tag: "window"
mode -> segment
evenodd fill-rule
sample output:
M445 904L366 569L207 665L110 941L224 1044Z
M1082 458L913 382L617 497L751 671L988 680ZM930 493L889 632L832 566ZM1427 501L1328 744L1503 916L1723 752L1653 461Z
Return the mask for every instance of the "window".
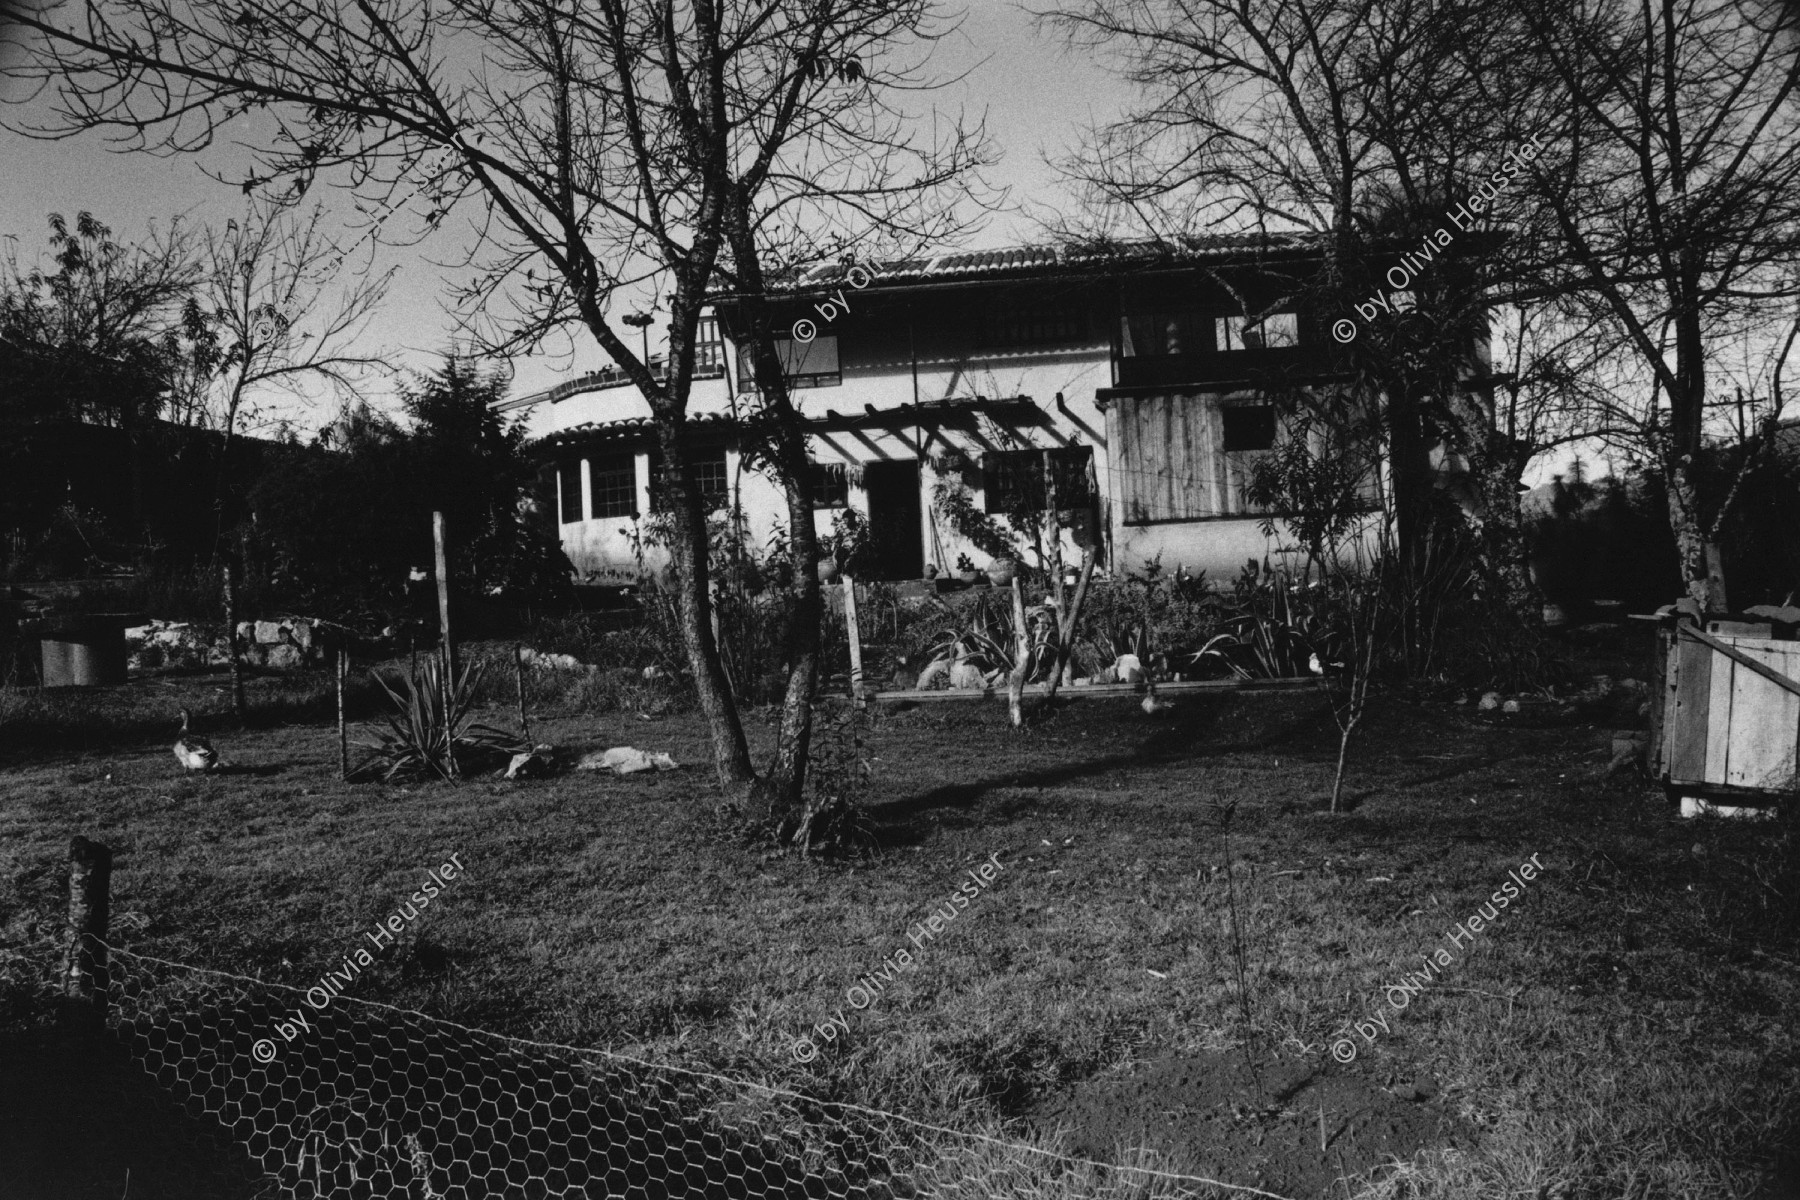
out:
M1264 349L1298 346L1298 323L1296 314L1289 312L1268 314L1260 319L1236 315L1217 318L1220 344L1225 350Z
M774 338L774 347L783 364L791 389L841 385L837 336L833 335L819 335L809 342L797 342L788 338ZM755 390L755 373L754 362L748 345L739 345L739 388L744 391Z
M1167 395L1116 399L1118 454L1113 470L1118 479L1123 522L1132 525L1263 513L1264 509L1249 504L1243 494L1257 460L1276 444L1274 411L1266 405L1241 404L1216 395Z
M582 502L581 459L559 465L557 472L560 515L561 523L568 524L583 520Z
M729 483L724 448L713 450L698 450L689 452L693 475L702 497L703 507L710 512L726 507L729 499ZM649 454L651 511L660 513L670 511L664 481L664 473L660 452L653 449Z
M1077 508L1092 503L1092 489L1089 482L1092 451L1089 447L1077 446L1048 450L1034 449L990 452L982 456L982 478L986 512L991 513L1035 513L1044 510L1046 495L1044 466L1047 453L1055 474L1057 506L1061 509Z
M637 482L635 455L630 453L617 453L589 459L590 482L592 499L592 514L593 518L628 517L635 515L638 509Z
M1062 346L1080 342L1087 333L1086 310L1077 300L1063 300L1043 303L997 301L980 308L982 327L982 345L999 348L1021 348Z
M831 464L811 463L811 481L810 479L812 507L816 509L844 508L848 506L848 474L845 464Z
M723 374L724 361L724 345L717 317L703 317L697 323L694 368L694 378L717 378Z
M1212 352L1215 348L1212 319L1201 315L1197 310L1183 309L1145 312L1122 317L1122 333L1121 353L1123 357L1158 357Z
M1274 446L1276 434L1275 413L1273 407L1265 405L1233 405L1221 408L1221 450L1228 452L1269 450Z

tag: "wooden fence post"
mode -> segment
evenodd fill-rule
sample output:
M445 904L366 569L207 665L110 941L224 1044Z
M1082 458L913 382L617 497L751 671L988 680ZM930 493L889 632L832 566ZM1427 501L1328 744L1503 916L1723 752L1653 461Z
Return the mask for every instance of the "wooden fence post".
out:
M434 511L432 516L437 590L440 625L440 652L446 672L445 689L452 687L456 674L456 656L451 624L449 578L447 564L447 537L443 511Z
M524 663L521 644L515 643L515 662L518 714L523 736L528 746L534 746L527 714Z
M238 637L237 571L234 559L228 552L222 561L223 590L233 705L240 726L247 725L247 705L241 648Z
M854 706L862 704L862 652L854 582L852 577L845 575L843 579L844 609L847 628L850 662L850 693Z
M70 842L69 926L63 985L62 1014L65 1026L79 1032L102 1032L106 1021L107 953L105 941L109 924L111 853L108 847L76 835Z
M347 647L339 646L336 656L336 696L340 773L342 779L348 782L350 775L348 756L346 699L346 685L349 655Z

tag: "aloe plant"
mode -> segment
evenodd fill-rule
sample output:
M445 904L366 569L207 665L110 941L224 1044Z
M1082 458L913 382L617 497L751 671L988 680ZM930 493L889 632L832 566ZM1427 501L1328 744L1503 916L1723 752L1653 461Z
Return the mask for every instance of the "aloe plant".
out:
M965 615L943 630L934 645L927 652L927 658L970 661L986 674L996 671L1007 673L1013 669L1016 659L1014 624L1010 610L988 594L981 594Z
M457 780L465 767L482 758L505 757L531 749L521 736L470 720L484 664L467 663L452 681L436 655L420 660L401 678L399 691L378 673L374 677L392 701L395 710L386 716L388 731L377 733L377 740L357 743L372 752L357 769L356 774L373 773L388 783L398 778L434 777Z

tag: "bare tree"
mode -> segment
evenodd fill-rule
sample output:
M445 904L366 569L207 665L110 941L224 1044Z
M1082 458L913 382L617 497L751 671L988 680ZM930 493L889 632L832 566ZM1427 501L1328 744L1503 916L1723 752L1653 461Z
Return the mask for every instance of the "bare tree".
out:
M1128 228L1178 245L1181 236L1219 229L1312 233L1321 247L1321 269L1286 279L1287 299L1361 326L1340 354L1364 392L1383 401L1398 542L1408 554L1429 511L1431 429L1474 460L1501 527L1523 462L1515 446L1495 436L1495 415L1482 387L1472 387L1493 295L1507 290L1507 258L1491 254L1493 214L1457 227L1461 243L1416 275L1406 319L1353 320L1355 306L1395 290L1385 272L1401 253L1417 249L1501 163L1494 118L1472 73L1489 65L1457 52L1483 6L1447 0L1077 0L1045 15L1074 42L1117 53L1124 77L1140 86L1143 101L1123 118L1094 132L1062 165L1086 196L1075 227Z
M789 692L773 789L755 773L710 625L705 519L691 464L686 423L699 315L725 285L748 297L765 414L777 436L797 538L802 609L816 604L816 574L793 499L799 443L767 323L754 315L768 289L760 268L803 255L835 226L919 241L959 230L952 208L931 200L981 162L980 143L954 122L932 136L888 107L929 82L920 71L942 27L929 0L761 0L729 6L706 0L572 4L556 0L331 0L302 6L268 0L79 0L24 22L35 36L26 73L55 91L56 113L32 126L43 136L99 127L168 153L204 148L225 125L258 140L258 182L339 173L357 190L374 222L412 204L428 229L466 213L478 232L462 299L492 349L519 352L570 326L589 333L649 401L668 478L682 633L700 705L712 728L715 765L728 796L793 803L803 771L812 686L802 654ZM648 281L665 297L670 318L666 373L654 373L617 326L619 289Z
M1535 164L1533 197L1553 223L1555 251L1538 264L1542 294L1559 299L1564 313L1603 327L1616 376L1646 383L1613 410L1615 437L1659 467L1667 486L1671 524L1689 594L1704 609L1722 607L1724 582L1716 545L1739 488L1733 483L1721 497L1700 494L1697 468L1709 434L1729 428L1715 417L1732 402L1708 389L1724 347L1780 347L1800 284L1796 276L1800 207L1800 59L1791 52L1796 20L1770 6L1736 0L1659 0L1639 6L1599 0L1570 4L1516 0L1507 6L1519 43L1557 84L1557 154ZM1755 425L1765 435L1780 415L1773 379L1785 352L1759 354L1768 385Z
M371 314L383 299L393 273L359 273L345 268L343 253L326 232L323 205L301 212L283 201L252 198L242 221L230 220L222 231L207 230L201 252L201 279L184 308L181 330L174 340L177 388L193 420L224 434L214 498L215 518L222 524L226 464L234 442L259 405L276 395L307 401L322 386L346 399L357 394L368 373L385 368L384 358L355 348Z

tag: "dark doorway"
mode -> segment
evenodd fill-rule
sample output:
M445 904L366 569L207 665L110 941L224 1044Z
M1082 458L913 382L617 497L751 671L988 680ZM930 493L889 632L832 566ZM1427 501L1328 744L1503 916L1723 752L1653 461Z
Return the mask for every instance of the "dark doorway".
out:
M868 498L870 557L870 578L882 581L919 579L923 574L923 548L921 526L920 470L917 460L869 462L864 467L864 481Z

